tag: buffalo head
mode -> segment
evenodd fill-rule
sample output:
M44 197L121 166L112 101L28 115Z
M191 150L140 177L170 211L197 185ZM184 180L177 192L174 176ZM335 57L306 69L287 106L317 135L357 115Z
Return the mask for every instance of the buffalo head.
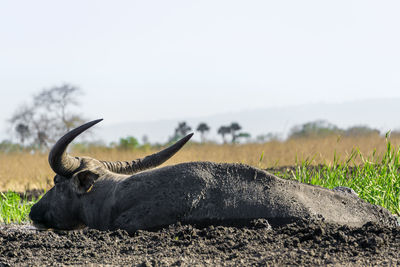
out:
M124 162L118 161L114 162L97 160L89 157L72 157L66 151L68 144L74 140L78 135L102 120L98 119L87 123L77 128L72 130L59 139L49 153L49 163L51 167L56 174L54 178L54 187L49 190L36 204L32 206L29 216L33 223L37 228L72 229L77 229L84 226L79 213L82 200L91 190L96 180L100 178L121 179L138 172L158 166L162 164L176 153L191 138L193 134L188 135L169 147L159 152L140 159L129 162Z

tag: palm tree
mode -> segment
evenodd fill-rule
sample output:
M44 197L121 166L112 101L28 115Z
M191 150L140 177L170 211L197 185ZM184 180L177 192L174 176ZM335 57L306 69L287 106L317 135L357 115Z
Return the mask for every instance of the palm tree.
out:
M205 133L209 131L210 129L210 128L207 124L202 122L202 123L199 124L196 130L196 131L200 132L201 136L201 142L204 143L205 141Z
M230 132L232 135L232 143L235 143L237 136L236 131L238 131L242 129L242 128L238 123L234 122L233 121L229 127L230 128Z
M230 133L231 132L231 128L228 126L221 126L220 128L219 126L218 133L219 135L220 133L223 139L223 143L226 143L225 135Z

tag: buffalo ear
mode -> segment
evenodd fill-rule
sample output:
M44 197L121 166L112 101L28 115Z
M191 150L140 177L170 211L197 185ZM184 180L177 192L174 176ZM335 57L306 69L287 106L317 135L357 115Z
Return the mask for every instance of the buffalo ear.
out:
M97 179L99 176L99 175L88 170L84 170L86 171L82 171L75 174L78 191L80 193L85 193L90 191L94 183Z

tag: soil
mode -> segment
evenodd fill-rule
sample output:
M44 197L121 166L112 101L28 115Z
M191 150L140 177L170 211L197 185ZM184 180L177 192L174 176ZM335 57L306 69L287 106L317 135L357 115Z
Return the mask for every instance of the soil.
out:
M45 193L45 190L41 189L34 189L24 192L17 192L20 196L21 199L27 199L29 201L36 200L42 195Z
M360 228L352 228L316 222L301 221L283 226L272 228L265 219L257 219L240 226L218 225L173 225L153 231L138 231L131 235L122 230L114 231L102 231L87 229L72 231L38 231L27 225L0 225L0 266L90 265L145 266L242 266L289 265L314 266L318 265L345 266L400 266L400 227L388 228L369 223Z

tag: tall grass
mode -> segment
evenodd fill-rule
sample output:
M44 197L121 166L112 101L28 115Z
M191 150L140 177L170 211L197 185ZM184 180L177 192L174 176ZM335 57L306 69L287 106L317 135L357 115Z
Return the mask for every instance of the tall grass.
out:
M0 223L4 223L8 224L13 223L20 223L25 222L29 220L28 216L32 205L37 201L34 199L30 201L25 197L21 198L19 194L9 191L5 193L1 192L0 195Z
M377 136L363 137L347 137L339 138L335 136L322 138L289 140L284 142L270 142L262 144L225 145L211 144L196 144L190 143L164 164L168 165L191 161L238 162L262 168L285 166L293 166L304 161L311 165L323 164L332 166L349 158L356 148L363 155L370 155L374 153L376 157L384 155L386 151L386 145L385 138ZM12 190L21 192L31 189L49 189L52 185L54 174L47 161L47 153L40 154L18 153L4 154L0 153L0 191ZM159 149L149 148L126 151L114 149L100 148L92 148L85 151L70 151L73 156L88 156L103 160L118 161L116 160L127 161L142 157L158 151ZM400 138L391 138L392 147L400 145ZM359 155L355 160L349 163L356 165L364 163Z
M306 160L297 163L294 170L290 170L290 173L283 174L284 177L295 179L301 182L329 188L333 188L337 186L344 186L352 188L361 198L371 203L385 207L395 214L400 215L400 148L393 147L391 142L386 137L386 150L384 154L380 156L374 151L370 156L366 157L361 153L359 149L354 148L347 158L341 162L335 154L333 163L321 165L317 168L311 167L312 161ZM361 165L355 163L361 161Z

